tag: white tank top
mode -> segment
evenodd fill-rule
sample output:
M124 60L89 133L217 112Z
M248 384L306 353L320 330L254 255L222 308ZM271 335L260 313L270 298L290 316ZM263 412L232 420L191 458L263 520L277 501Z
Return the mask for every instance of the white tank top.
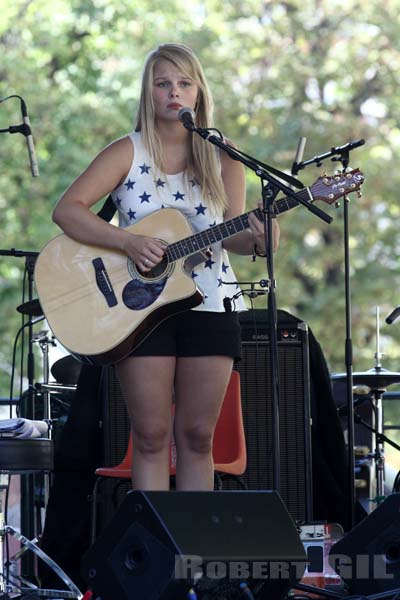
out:
M223 213L215 214L205 197L201 193L200 185L193 179L188 180L184 172L176 174L165 174L156 169L142 141L140 132L134 132L129 135L134 147L134 159L125 181L117 188L111 194L119 215L119 226L124 227L131 225L158 209L167 207L180 210L189 221L195 233L205 230L223 221ZM212 256L192 269L191 275L204 295L204 301L195 310L224 312L223 300L226 296L230 298L238 292L239 288L227 254L220 241L212 245ZM243 298L239 297L235 302L234 309L238 311L247 310Z

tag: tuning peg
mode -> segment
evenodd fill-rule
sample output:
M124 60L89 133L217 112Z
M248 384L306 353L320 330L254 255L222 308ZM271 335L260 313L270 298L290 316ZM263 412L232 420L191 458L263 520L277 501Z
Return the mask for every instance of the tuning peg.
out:
M336 201L335 203L335 207L338 208L340 208L341 204L339 201Z
M359 190L355 193L357 193L357 197L359 198L363 197L361 196L363 195L361 190Z

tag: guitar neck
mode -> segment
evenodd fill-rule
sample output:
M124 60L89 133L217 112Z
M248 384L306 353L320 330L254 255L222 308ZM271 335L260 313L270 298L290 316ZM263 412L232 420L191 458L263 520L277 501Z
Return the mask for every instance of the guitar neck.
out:
M166 253L167 259L171 262L189 256L207 248L216 243L227 239L244 230L249 228L249 215L254 213L261 222L263 219L263 214L261 209L258 208L223 222L210 228L192 235L169 245ZM280 214L299 205L299 202L292 197L285 197L275 201L274 206L274 210L275 214ZM305 201L310 201L310 197L306 188L297 193L297 196L301 196Z

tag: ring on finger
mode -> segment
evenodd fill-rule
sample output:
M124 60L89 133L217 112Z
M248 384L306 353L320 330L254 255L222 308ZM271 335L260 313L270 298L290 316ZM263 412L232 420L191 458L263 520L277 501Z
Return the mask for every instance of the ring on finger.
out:
M149 260L146 258L145 257L144 264L146 266L149 264Z

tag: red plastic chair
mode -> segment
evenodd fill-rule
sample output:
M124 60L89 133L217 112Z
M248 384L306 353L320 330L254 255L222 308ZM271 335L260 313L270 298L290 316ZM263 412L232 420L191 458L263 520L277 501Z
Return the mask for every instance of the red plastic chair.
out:
M215 430L213 442L213 454L215 478L217 490L222 488L222 479L234 477L242 488L246 490L246 486L241 477L246 468L247 458L245 438L243 424L240 388L240 374L236 371L232 371L218 421ZM93 491L92 520L92 544L95 538L97 515L98 489L101 482L108 477L121 480L130 480L132 472L132 438L130 434L126 454L119 465L112 467L101 467L95 470L96 479ZM170 477L176 476L176 449L174 440L172 438L170 449ZM174 415L174 405L171 413Z

